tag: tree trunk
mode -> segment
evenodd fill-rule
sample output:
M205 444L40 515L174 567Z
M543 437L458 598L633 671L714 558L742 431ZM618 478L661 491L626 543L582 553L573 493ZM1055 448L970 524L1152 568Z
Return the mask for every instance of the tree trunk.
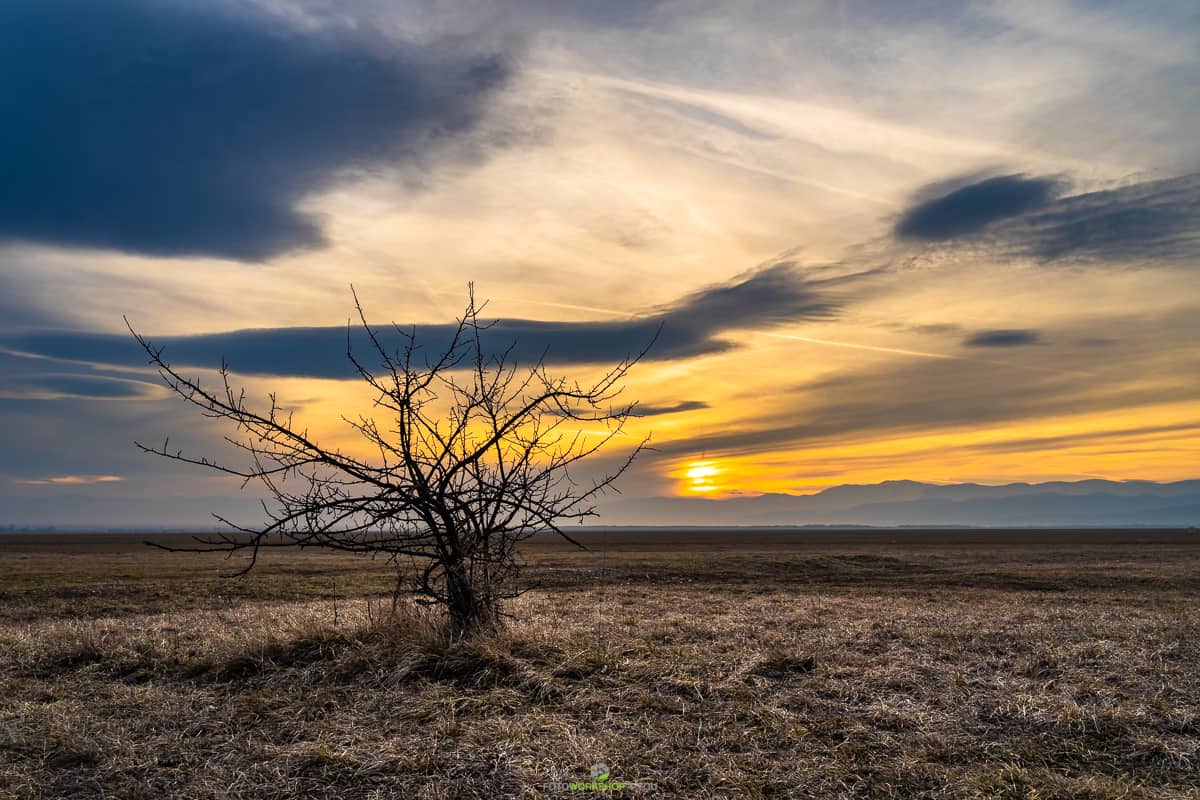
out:
M449 566L446 571L447 603L450 620L454 633L461 636L479 629L485 621L487 609L468 577L464 567L461 563Z

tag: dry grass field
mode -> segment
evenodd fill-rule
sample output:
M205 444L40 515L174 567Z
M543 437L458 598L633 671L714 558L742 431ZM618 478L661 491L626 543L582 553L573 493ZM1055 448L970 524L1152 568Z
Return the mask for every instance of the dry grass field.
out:
M588 553L551 540L533 540L525 550L532 591L510 606L515 617L505 632L448 643L432 621L404 608L393 619L384 595L392 579L386 565L331 554L273 552L245 579L221 579L222 560L146 549L135 536L6 536L0 539L0 798L143 797L230 798L459 798L647 796L678 798L1189 798L1200 796L1200 538L1188 532L761 532L635 532L585 533ZM569 787L599 761L610 766L609 793Z

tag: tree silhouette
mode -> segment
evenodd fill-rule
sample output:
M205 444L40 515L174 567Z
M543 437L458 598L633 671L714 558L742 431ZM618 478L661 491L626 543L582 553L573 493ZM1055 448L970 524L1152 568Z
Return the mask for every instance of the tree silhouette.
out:
M186 546L156 545L174 551L249 553L249 562L239 575L252 569L262 548L301 547L386 556L399 566L397 593L412 592L420 602L443 606L454 631L460 634L500 620L502 600L518 595L516 545L539 531L552 531L582 548L561 526L596 515L593 501L611 488L647 444L642 438L611 472L590 481L579 481L571 469L620 436L636 404L620 402L625 377L646 351L626 358L589 384L551 375L542 359L522 366L514 356L515 342L497 354L489 354L483 340L492 323L481 323L472 286L468 303L447 346L433 358L424 355L414 330L390 326L394 347L368 321L356 293L353 301L375 365L370 366L351 348L352 325L347 327L347 356L373 396L372 414L341 418L361 436L372 455L366 458L322 446L270 397L269 409L259 411L248 406L245 389L234 389L226 362L219 368L223 386L214 392L170 366L162 350L128 326L169 389L210 417L232 422L235 431L225 439L247 457L245 466L233 466L169 449L169 439L156 448L136 443L145 452L221 472L265 487L264 522L249 528L214 514L230 531L196 537Z

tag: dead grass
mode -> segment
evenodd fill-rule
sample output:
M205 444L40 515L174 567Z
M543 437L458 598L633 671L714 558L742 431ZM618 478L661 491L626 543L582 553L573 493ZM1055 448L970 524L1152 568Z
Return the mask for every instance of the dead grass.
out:
M756 578L764 556L748 551L609 552L604 559L555 551L533 564L553 587L529 594L511 607L517 618L505 631L453 642L436 622L412 610L393 620L367 599L341 596L335 621L332 601L272 602L261 597L205 608L188 599L172 605L170 583L145 583L163 596L149 614L8 616L0 631L0 797L439 798L581 796L547 788L555 781L586 780L591 763L609 763L614 779L658 786L626 787L623 796L877 798L1183 798L1200 796L1200 602L1189 581L1188 549L1154 572L1144 548L1130 545L1126 570L1155 589L1120 583L1121 549L1073 555L888 551L884 553L773 551L775 580Z

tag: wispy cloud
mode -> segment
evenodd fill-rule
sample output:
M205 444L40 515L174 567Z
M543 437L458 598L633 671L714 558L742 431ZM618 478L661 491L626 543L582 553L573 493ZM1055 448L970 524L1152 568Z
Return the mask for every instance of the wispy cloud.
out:
M1021 219L998 226L994 233L994 242L1046 261L1073 259L1099 262L1133 264L1160 263L1193 263L1200 255L1200 172L1171 179L1135 182L1118 188L1063 197Z
M110 475L62 475L33 479L14 479L13 483L25 485L52 486L57 486L61 485L70 486L86 485L119 482L124 480L122 476Z
M1192 344L1195 324L1182 315L1141 326L1119 318L1085 320L1045 334L1046 346L1031 349L1022 361L1016 360L1022 349L1014 348L1012 362L977 357L882 359L868 365L856 363L800 383L753 407L758 416L749 416L704 435L681 436L655 445L664 454L703 452L733 455L792 448L826 446L833 442L880 442L903 436L925 436L954 431L985 430L1023 421L1076 417L1119 409L1136 417L1135 409L1194 401L1198 357ZM1079 350L1066 343L1078 338L1074 327L1121 330L1125 338L1108 349L1102 360L1087 362L1090 370L1085 376L1078 373Z
M1046 263L1066 260L1124 264L1189 263L1200 256L1200 172L1167 179L1134 181L1116 188L1064 195L1061 178L1012 175L968 182L946 193L938 193L946 184L934 184L932 198L918 200L902 213L894 235L903 240L974 247L972 255L989 254L995 258L1032 258ZM963 183L961 179L951 179L948 184Z

